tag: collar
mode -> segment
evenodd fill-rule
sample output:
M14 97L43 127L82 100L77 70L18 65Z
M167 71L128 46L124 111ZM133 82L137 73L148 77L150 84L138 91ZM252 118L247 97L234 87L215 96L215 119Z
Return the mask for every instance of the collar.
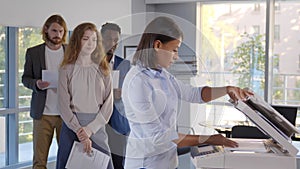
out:
M160 69L155 70L157 69L155 69L147 68L139 66L140 70L147 75L152 78L164 78L164 72L162 68Z

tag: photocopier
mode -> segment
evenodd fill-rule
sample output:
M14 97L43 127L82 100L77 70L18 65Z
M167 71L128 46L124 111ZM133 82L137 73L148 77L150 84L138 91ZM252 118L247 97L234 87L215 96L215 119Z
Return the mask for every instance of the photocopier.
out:
M265 134L271 138L267 139L233 139L239 143L239 147L235 148L232 148L220 146L213 146L209 145L197 146L191 148L191 154L193 158L193 161L197 168L208 169L297 169L296 157L298 150L292 143L291 138L294 134L299 133L299 130L267 103L258 95L255 92L254 95L247 98L245 101L239 100L235 102L230 101L234 106L237 109L243 113Z

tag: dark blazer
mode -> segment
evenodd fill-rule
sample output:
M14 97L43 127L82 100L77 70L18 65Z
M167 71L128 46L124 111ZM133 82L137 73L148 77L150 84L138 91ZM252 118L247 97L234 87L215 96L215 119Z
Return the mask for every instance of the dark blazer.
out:
M36 86L36 82L38 79L42 79L42 70L46 70L45 57L45 50L46 44L44 43L27 49L26 54L26 58L24 66L24 71L22 77L22 82L24 86L32 90L32 95L30 107L30 116L34 119L39 119L42 117L45 105L46 99L47 90L41 90ZM66 45L63 45L64 50L65 49Z
M124 135L128 135L130 130L129 126L128 121L124 116L125 115L121 115L115 106L114 104L112 116L111 117L109 123L112 127L114 129L119 132L119 133ZM127 73L130 69L130 61L128 60L126 60L118 56L115 56L113 68L115 70L119 70L119 88L122 88L123 82L125 77Z

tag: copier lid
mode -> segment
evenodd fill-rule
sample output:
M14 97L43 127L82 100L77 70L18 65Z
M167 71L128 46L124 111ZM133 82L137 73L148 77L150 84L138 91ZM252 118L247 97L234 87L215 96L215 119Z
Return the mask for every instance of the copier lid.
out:
M295 148L291 143L291 136L296 133L299 133L299 130L294 126L278 112L267 103L258 95L255 92L253 96L248 97L246 101L239 100L236 102L232 102L235 108L239 110L243 113L263 132L269 136L285 150L291 155L295 157L299 150Z

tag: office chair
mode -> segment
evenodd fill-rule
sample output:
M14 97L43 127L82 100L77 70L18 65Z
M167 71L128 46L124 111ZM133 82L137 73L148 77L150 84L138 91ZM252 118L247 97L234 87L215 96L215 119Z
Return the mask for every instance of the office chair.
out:
M236 125L237 126L233 126L232 129L231 134L232 138L246 138L263 139L267 139L270 137L266 135L257 128L258 127L252 126Z
M297 115L298 107L289 106L285 105L272 105L273 108L286 118L289 122L295 126L296 124L296 119Z
M292 125L296 126L296 122L298 107L294 106L282 105L272 105L272 107L287 119ZM300 138L299 137L295 137L295 135L294 135L290 138L295 141L300 141Z

